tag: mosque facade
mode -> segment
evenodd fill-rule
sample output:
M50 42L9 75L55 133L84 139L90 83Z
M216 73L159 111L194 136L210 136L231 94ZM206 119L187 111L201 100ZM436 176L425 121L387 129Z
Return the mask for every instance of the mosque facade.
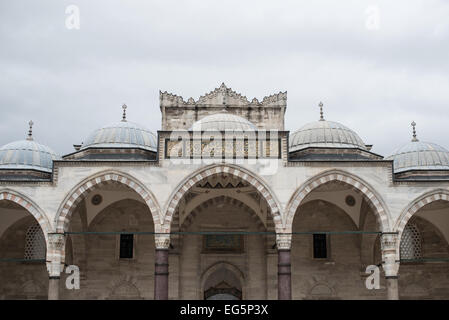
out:
M70 153L61 156L35 140L32 121L26 139L5 144L0 150L0 299L229 299L234 300L275 299L449 299L449 151L441 146L420 140L414 123L411 137L397 137L391 142L399 147L388 156L378 155L353 130L338 122L326 120L321 102L318 120L290 131L284 127L287 104L287 92L251 100L223 85L199 98L186 100L175 94L160 91L161 128L157 132L131 121L132 114L125 105L119 122L99 127Z

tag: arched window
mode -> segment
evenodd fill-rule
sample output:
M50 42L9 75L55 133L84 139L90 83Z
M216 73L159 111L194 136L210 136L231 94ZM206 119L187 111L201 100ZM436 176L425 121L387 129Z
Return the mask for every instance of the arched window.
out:
M405 228L402 235L401 239L400 248L400 259L420 259L422 256L422 252L421 235L417 226L413 223L408 223Z
M46 243L43 231L37 222L29 227L26 233L25 245L24 260L40 260L46 258Z

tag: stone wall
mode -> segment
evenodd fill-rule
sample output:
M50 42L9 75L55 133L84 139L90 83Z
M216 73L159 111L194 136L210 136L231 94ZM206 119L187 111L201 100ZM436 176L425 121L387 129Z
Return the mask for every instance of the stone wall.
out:
M340 234L328 235L328 259L313 259L313 234L293 235L291 252L292 258L292 299L386 299L386 290L367 290L365 286L365 276L361 261L361 237L356 234ZM293 232L326 231L358 231L357 227L349 216L341 209L335 205L323 200L313 200L302 205L296 214L293 225Z
M48 285L48 275L45 262L0 262L0 299L47 299ZM24 259L26 233L29 227L37 222L30 214L26 217L21 219L8 228L0 239L0 259Z
M400 299L449 299L449 262L428 262L411 262L401 263L399 274L399 291ZM427 259L432 259L441 258L449 259L448 245L444 238L437 229L436 227L421 217L413 217L410 222L416 225L421 235L422 243L422 258Z
M153 235L135 235L134 242L134 258L129 260L125 259L119 259L119 235L94 235L90 234L86 236L86 241L82 240L83 235L72 235L73 257L74 261L80 262L81 279L80 290L70 290L62 289L61 294L62 299L153 299L154 293L154 256L155 248ZM105 208L96 216L88 227L89 232L135 231L141 232L145 231L154 232L154 227L151 215L146 205L135 200L125 199L114 203ZM75 224L71 230L76 232L81 226ZM82 263L85 254L86 262ZM86 249L78 247L86 245ZM62 279L65 280L65 274Z
M183 129L188 130L193 124L195 122L209 115L217 113L222 113L225 108L228 113L240 116L248 120L260 129L271 129L284 130L284 114L285 108L277 107L237 106L231 106L227 107L221 106L196 106L183 108L179 107L164 107L166 117L163 121L162 126L162 130L176 130Z
M227 264L237 278L239 273L243 276L242 290L244 299L266 299L268 295L267 290L267 268L276 268L276 264L268 266L265 251L265 240L263 235L244 235L244 251L240 253L229 253L207 252L203 249L203 235L183 235L180 241L180 268L179 275L181 299L203 299L204 290L209 289L202 287L207 281L208 270L218 263ZM254 218L240 207L228 204L217 204L198 212L189 226L185 231L189 232L198 231L235 231L256 232L260 230Z

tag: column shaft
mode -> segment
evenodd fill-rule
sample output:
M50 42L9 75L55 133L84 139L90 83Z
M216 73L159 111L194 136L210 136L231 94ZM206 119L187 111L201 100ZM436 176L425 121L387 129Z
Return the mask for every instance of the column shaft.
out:
M387 292L387 296L388 300L399 300L399 294L398 277L396 276L387 276L386 278Z
M291 287L291 261L290 250L286 249L278 249L278 300L292 300Z
M154 300L168 300L168 277L169 273L168 254L168 249L156 249L155 260L155 265Z
M60 277L49 277L48 296L48 300L59 300L59 287Z

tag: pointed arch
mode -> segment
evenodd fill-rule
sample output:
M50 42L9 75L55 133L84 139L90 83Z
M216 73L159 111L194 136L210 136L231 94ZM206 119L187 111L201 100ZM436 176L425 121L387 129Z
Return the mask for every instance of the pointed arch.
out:
M340 170L329 170L315 176L308 180L301 186L297 189L290 199L286 208L286 229L291 230L294 217L298 208L303 202L307 195L320 186L333 181L346 183L364 196L376 215L379 224L383 232L387 232L390 231L390 215L387 207L381 196L367 183L360 178L350 173Z
M165 212L164 220L165 230L170 230L173 218L174 215L179 202L188 191L197 183L212 175L225 173L232 175L247 182L253 186L266 201L270 209L276 230L281 230L283 225L281 213L281 207L274 193L260 177L246 169L235 165L223 164L215 164L198 170L192 173L181 182L169 198Z
M0 200L8 200L14 202L22 207L26 210L36 219L42 230L44 234L46 242L48 242L48 234L52 229L50 222L42 209L33 201L28 197L21 193L8 189L0 189Z
M203 273L199 279L199 287L202 293L208 288L205 288L206 283L210 276L221 269L224 269L231 272L235 277L239 280L243 295L242 300L245 300L246 292L247 290L244 273L237 267L235 265L225 261L218 261L207 268Z
M433 202L441 200L444 201L449 201L449 190L441 189L437 189L426 193L420 196L411 202L402 212L400 216L397 220L394 226L393 230L398 232L400 238L408 222L413 216L417 212L422 208L427 205Z
M148 189L137 179L127 174L116 171L107 171L98 173L84 180L72 189L61 204L56 215L55 220L56 232L61 233L67 230L70 223L70 219L73 212L77 205L89 191L96 187L104 184L117 183L121 184L135 191L145 202L149 207L153 220L155 228L155 232L160 232L161 213L160 208L156 199L152 192Z

